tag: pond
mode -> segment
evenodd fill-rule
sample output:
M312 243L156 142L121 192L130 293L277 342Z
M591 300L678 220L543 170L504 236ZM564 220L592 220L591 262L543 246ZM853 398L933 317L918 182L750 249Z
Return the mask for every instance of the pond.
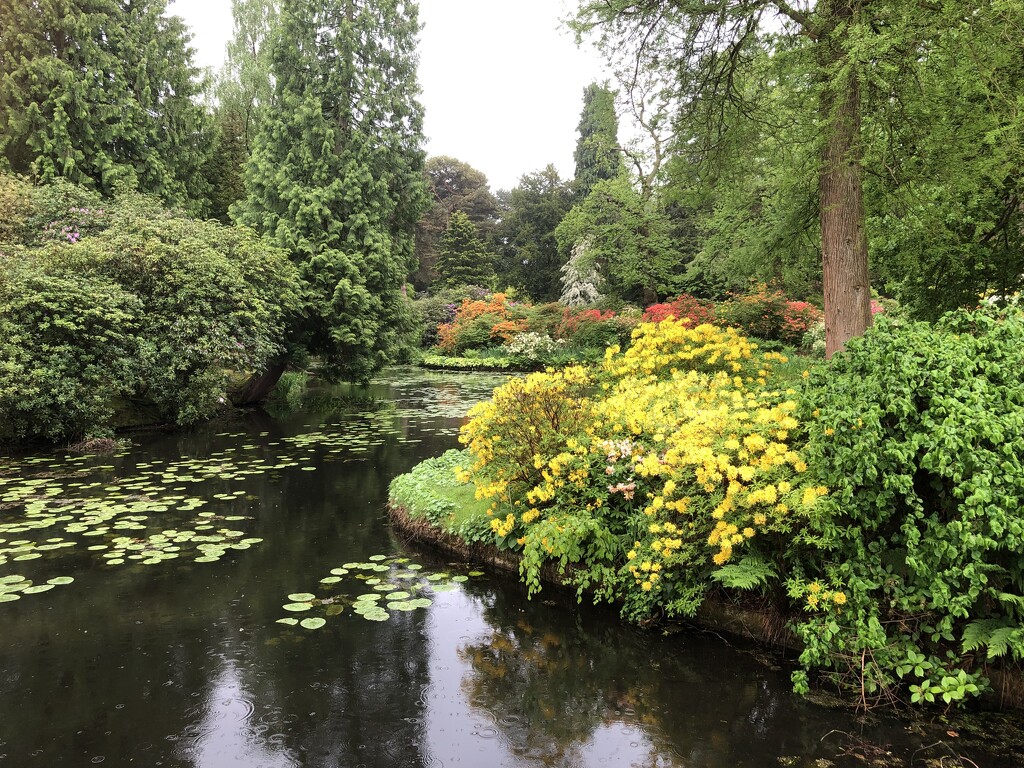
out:
M884 720L858 721L848 712L819 707L790 693L787 670L760 652L702 632L643 633L621 625L612 611L575 606L552 594L528 602L517 582L407 548L389 529L384 509L390 479L454 445L462 414L502 379L396 369L358 393L376 401L340 407L334 390L307 398L307 408L274 418L261 411L184 434L138 437L134 449L112 457L42 456L0 464L0 767L113 765L278 768L289 766L680 766L863 765L863 756L919 764L963 754L990 768L1019 764L1001 746L988 755L940 722L927 729Z

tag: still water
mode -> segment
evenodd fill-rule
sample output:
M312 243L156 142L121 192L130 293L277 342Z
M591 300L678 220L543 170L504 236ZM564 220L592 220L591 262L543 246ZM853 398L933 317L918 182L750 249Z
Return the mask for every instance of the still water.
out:
M1018 765L1006 747L969 746L948 736L941 722L925 730L896 722L860 722L847 712L819 707L789 693L788 672L717 636L696 632L644 633L623 627L609 611L576 608L552 594L528 602L517 583L408 548L390 531L384 510L389 480L421 460L454 446L462 414L501 380L491 376L430 374L399 368L360 392L378 401L373 407L340 405L331 392L313 393L304 409L275 417L260 412L184 434L139 438L133 450L113 457L48 456L0 464L0 768L71 766L194 766L198 768L525 766L688 766L863 765L865 757L907 766L967 755L984 767Z

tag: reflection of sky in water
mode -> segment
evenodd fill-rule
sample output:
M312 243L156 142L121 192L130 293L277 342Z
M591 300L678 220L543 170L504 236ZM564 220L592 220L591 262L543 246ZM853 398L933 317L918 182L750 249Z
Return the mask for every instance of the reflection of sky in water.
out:
M496 767L509 766L644 766L648 768L666 768L683 764L673 757L661 755L642 728L628 717L609 709L592 733L563 746L546 736L544 723L534 723L510 701L501 715L468 701L467 679L477 673L459 651L468 645L486 642L495 629L482 616L480 602L460 591L436 595L425 629L428 644L430 680L421 697L425 705L423 754L425 766L445 766L460 765ZM505 691L515 697L514 688L510 685Z
M212 685L203 704L196 710L196 721L188 726L178 739L180 758L196 768L292 768L301 764L285 745L286 736L282 734L268 734L269 727L254 721L255 707L252 694L243 687L239 671L231 660L225 660L219 677Z

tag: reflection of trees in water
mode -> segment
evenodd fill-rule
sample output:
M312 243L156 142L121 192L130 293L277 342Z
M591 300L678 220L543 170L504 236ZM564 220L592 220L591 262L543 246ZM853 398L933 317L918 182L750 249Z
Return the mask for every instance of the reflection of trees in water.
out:
M280 643L262 644L244 666L253 674L251 683L259 696L279 701L277 709L285 721L275 725L291 749L302 756L302 764L341 766L419 766L423 707L419 694L429 681L427 652L422 613L397 614L387 622L378 624L347 616L346 630L328 634L287 634ZM275 669L273 676L258 674L261 669ZM289 680L294 686L285 689L278 684Z
M588 743L617 744L643 765L672 766L692 765L732 767L739 764L773 764L780 755L813 755L821 736L834 727L849 727L842 714L817 711L795 700L783 676L774 676L751 659L713 639L690 635L667 638L623 630L609 614L533 605L498 593L498 600L483 610L491 632L458 650L469 671L463 681L464 694L472 707L491 713L515 754L553 766L577 761Z

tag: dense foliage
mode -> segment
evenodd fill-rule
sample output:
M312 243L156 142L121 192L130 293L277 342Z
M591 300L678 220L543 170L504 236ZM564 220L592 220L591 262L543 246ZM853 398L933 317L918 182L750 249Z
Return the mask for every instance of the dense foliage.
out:
M983 312L950 314L933 327L923 323L900 325L884 319L831 365L812 374L801 409L802 418L815 425L809 432L807 457L830 494L812 513L800 540L815 549L798 562L805 570L789 582L790 593L812 613L798 629L805 643L804 665L832 669L837 677L864 685L868 695L880 695L902 678L911 683L914 700L959 699L979 685L987 663L995 659L1024 659L1024 414L1024 315L1017 309L1005 314ZM841 590L849 599L841 614L830 608L820 591Z
M152 404L161 419L185 424L210 415L226 401L231 370L242 374L259 370L271 359L284 353L289 316L297 307L297 284L294 270L281 252L266 245L249 230L194 220L181 213L164 210L155 199L132 195L108 203L106 208L83 208L78 202L90 194L67 184L34 189L22 186L21 209L26 223L54 216L41 230L25 226L19 236L0 243L0 315L3 325L0 349L5 385L0 396L0 441L60 440L109 431L114 409L125 399ZM7 182L1 188L19 190L17 182Z
M205 111L195 100L203 88L188 45L190 37L180 18L166 15L166 0L143 0L127 3L105 0L60 0L50 3L29 3L18 0L1 0L0 13L0 161L16 173L30 173L44 182L62 178L108 193L125 186L159 195L163 199L201 212L206 206L207 186L202 171L212 140Z
M781 355L762 352L737 330L666 317L637 327L625 352L613 345L595 368L573 366L512 380L474 410L461 436L468 449L457 475L485 502L496 545L519 552L522 577L533 593L541 588L541 568L552 563L583 593L620 602L625 616L638 622L695 614L709 595L755 591L785 617L805 645L795 686L806 691L812 672L856 692L863 706L900 699L948 704L984 691L993 666L1016 666L1024 657L1024 517L1024 388L1019 375L1024 347L1024 315L1013 309L952 313L933 326L880 316L876 327L831 361L799 376Z

